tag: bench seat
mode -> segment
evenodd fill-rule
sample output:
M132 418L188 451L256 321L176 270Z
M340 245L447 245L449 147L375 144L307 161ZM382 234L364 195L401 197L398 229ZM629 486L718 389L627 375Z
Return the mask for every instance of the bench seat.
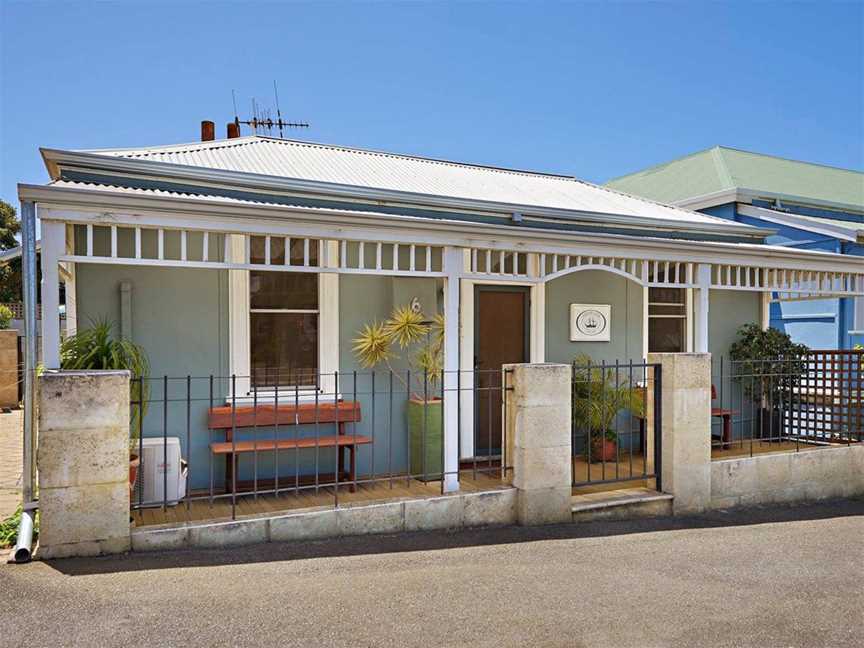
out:
M230 442L215 442L210 444L211 451L215 454L221 454L242 453L258 451L270 451L286 449L302 449L306 448L348 446L371 444L373 440L369 436L345 434L317 437L310 437L295 439L263 440L253 441L249 440Z

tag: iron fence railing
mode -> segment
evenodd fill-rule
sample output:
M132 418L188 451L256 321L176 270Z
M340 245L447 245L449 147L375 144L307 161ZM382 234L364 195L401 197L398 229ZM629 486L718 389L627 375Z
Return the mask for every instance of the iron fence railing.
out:
M796 450L816 446L857 443L864 440L864 351L846 350L814 350L800 356L757 360L731 360L721 357L712 361L712 447L721 457L727 451L749 454L760 451L779 449Z
M133 509L179 505L189 508L193 502L230 502L232 518L236 517L238 505L245 498L300 496L304 494L327 494L338 507L341 493L374 486L430 484L444 492L446 480L483 476L507 479L511 470L505 437L507 392L504 370L474 370L433 375L409 371L312 372L307 387L252 388L251 376L164 376L133 379L131 391L131 446L140 463L132 503ZM444 410L451 398L456 401L460 460L457 468L445 467ZM296 380L297 370L286 373ZM185 494L177 484L185 481Z
M610 363L575 360L572 365L572 483L573 487L619 482L654 479L658 490L662 489L661 478L662 411L661 407L662 373L660 364L628 361Z

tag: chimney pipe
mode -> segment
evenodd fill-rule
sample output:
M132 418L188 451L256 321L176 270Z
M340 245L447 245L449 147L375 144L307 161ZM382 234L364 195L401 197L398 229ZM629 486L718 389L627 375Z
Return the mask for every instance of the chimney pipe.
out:
M215 123L211 121L205 121L207 120L201 122L201 141L211 141L215 140Z
M227 138L231 139L240 137L239 126L236 122L229 122L226 127L227 129Z

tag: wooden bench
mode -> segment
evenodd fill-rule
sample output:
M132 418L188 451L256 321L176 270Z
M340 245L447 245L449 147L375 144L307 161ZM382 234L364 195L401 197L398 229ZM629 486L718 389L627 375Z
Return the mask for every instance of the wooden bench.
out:
M210 448L213 455L226 455L225 484L229 492L233 485L233 471L236 455L253 452L275 452L281 450L296 450L312 448L337 448L337 477L340 481L351 482L351 491L355 490L354 482L356 478L356 446L373 443L371 437L346 432L346 424L361 422L360 402L341 400L337 402L290 404L280 404L278 409L272 404L245 405L234 408L230 405L211 408L208 415L208 428L225 432L225 441L211 443ZM237 441L233 439L233 430L252 427L265 428L277 426L316 425L336 424L338 434L332 435L286 439L262 439ZM348 471L345 470L345 449L349 450Z

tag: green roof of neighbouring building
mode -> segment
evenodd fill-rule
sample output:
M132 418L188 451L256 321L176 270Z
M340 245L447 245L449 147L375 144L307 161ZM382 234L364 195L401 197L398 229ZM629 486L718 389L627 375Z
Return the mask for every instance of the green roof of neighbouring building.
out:
M661 202L674 204L690 199L735 189L745 189L766 193L769 197L780 196L795 197L819 204L847 205L864 211L864 173L857 171L792 160L719 146L631 174L610 180L606 186Z

